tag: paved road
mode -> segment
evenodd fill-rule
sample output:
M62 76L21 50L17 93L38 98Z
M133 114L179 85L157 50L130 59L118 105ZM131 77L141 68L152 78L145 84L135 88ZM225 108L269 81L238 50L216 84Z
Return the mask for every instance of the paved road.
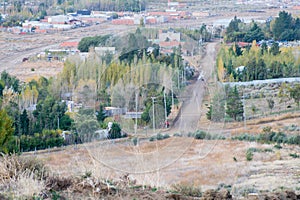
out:
M214 42L212 43L208 43L206 49L206 55L201 59L200 64L199 70L200 74L202 73L204 77L204 81L200 79L191 85L188 86L182 97L183 102L180 116L176 122L171 130L173 132L179 132L184 133L193 132L199 128L198 125L200 118L204 113L205 116L205 112L201 108L202 102L206 92L207 92L207 82L211 77L214 69L216 56L217 52L216 48L218 43Z

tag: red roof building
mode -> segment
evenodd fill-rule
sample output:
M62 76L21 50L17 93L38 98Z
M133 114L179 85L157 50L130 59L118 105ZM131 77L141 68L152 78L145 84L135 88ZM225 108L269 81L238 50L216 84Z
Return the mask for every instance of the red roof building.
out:
M77 49L79 42L64 42L60 44L60 47L65 48L76 48Z

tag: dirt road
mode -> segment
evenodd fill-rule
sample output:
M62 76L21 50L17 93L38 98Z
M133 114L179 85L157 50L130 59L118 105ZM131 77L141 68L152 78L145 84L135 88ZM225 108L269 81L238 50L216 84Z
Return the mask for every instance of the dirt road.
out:
M206 110L205 112L202 108L203 99L206 94L212 95L208 93L207 81L213 78L212 73L214 69L215 63L214 65L217 52L216 50L218 42L207 43L205 56L201 59L200 63L201 63L197 70L198 70L200 75L196 82L188 86L183 94L178 98L183 102L179 118L178 119L171 130L173 132L179 132L184 133L193 132L199 128L199 124L198 123L202 115L205 115Z

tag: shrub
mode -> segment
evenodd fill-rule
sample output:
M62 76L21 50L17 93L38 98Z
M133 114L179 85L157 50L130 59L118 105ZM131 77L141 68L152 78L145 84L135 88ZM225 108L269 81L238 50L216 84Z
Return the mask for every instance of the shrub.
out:
M191 132L190 132L186 135L189 137L194 137L195 134Z
M138 142L138 138L136 137L135 136L132 140L134 146L137 146Z
M167 134L164 134L163 137L163 139L166 139L171 137Z
M180 133L176 133L172 135L175 137L182 137L182 134Z
M172 188L176 194L177 193L187 196L196 197L201 197L202 195L201 187L188 184L174 184L176 185L172 185Z
M155 138L157 137L153 136L151 137L150 137L149 141L155 141L157 139Z
M197 131L194 136L195 139L205 139L206 135L207 135L206 132L202 131Z
M278 149L282 149L282 146L280 144L276 144L275 146L274 144L274 148Z
M249 151L249 148L246 153L246 159L247 161L251 161L253 158L253 152L251 151Z
M163 140L164 138L164 136L160 133L159 132L156 136L156 139L159 140Z
M293 158L299 158L300 156L298 154L294 153L290 153L289 156L291 156Z
M267 148L263 150L265 151L263 152L273 152L273 150L269 148Z

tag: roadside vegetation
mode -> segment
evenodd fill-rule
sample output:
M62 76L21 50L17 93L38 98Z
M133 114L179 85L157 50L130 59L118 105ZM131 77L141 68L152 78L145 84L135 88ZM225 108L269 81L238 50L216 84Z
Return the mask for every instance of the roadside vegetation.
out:
M175 48L171 54L160 53L159 46L152 45L138 28L135 33L130 33L122 37L109 35L83 38L78 45L84 51L89 51L90 56L83 60L77 56L70 56L64 64L64 68L58 76L47 79L43 77L26 83L20 81L15 77L10 75L5 71L1 73L0 89L2 120L1 128L4 140L1 144L2 152L19 152L36 150L77 143L89 142L98 137L95 131L101 129L106 129L109 121L114 122L107 138L113 139L123 137L120 121L107 117L103 107L110 106L121 108L127 108L127 111L142 111L141 119L137 119L138 126L152 125L152 109L153 103L150 97L155 97L155 107L157 111L155 119L157 126L165 123L163 110L161 107L165 108L166 114L169 115L171 111L171 106L178 103L177 94L185 87L186 81L192 78L195 70L183 61L181 47ZM104 55L98 55L93 48L100 45L114 45L120 54L113 55L108 52ZM62 138L62 131L68 131L68 140ZM76 106L68 104L71 99L75 102Z

